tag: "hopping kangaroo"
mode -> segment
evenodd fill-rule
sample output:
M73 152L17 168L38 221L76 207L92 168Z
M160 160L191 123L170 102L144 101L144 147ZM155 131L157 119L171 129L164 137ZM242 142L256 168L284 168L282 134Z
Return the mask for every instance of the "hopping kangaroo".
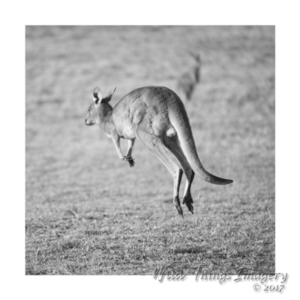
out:
M201 65L201 58L199 54L194 54L193 52L189 52L192 57L193 57L195 61L195 65L194 66L191 70L182 74L178 80L177 84L177 88L180 95L185 103L191 100L194 90L196 86L200 81Z
M107 96L103 97L100 90L97 86L93 91L94 103L89 107L87 117L85 121L86 125L91 125L98 124L107 136L111 138L116 148L117 153L120 159L127 162L132 167L135 163L132 157L132 151L136 137L151 151L156 154L172 175L174 180L173 202L179 214L183 214L179 198L179 190L183 172L186 174L186 183L183 198L183 202L193 214L193 200L191 194L191 185L194 178L194 174L196 174L206 181L214 184L225 185L233 182L232 180L220 178L211 174L205 170L198 157L188 117L183 104L179 97L171 90L165 87L143 87L134 90L122 98L113 108L109 103L116 88L113 89ZM120 144L120 138L128 139L128 150L125 156L121 153Z

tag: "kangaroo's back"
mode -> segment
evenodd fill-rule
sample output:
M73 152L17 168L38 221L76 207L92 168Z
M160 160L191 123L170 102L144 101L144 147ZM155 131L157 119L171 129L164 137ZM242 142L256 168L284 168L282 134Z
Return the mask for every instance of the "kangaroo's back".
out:
M136 89L124 96L116 105L113 110L113 120L117 129L121 132L134 130L138 124L142 122L145 117L148 118L155 134L160 135L170 127L169 112L171 109L184 110L184 106L179 97L171 90L165 87L151 86Z
M164 108L168 105L173 104L179 102L182 104L182 102L175 92L166 87L154 86L146 86L148 87L143 87L136 89L132 91L126 95L118 102L114 108L114 111L119 114L123 113L125 108L125 110L130 108L128 107L134 108L138 108L141 106L145 105L149 107L158 105L159 107Z
M137 129L140 123L144 123L145 130L157 137L169 136L178 140L181 148L187 160L194 172L204 180L211 183L223 185L231 183L232 181L215 176L206 171L200 161L197 152L188 116L184 106L182 102L175 92L165 87L160 87L150 86L137 89L131 92L121 99L115 107L113 111L113 118L120 136L128 136L132 137L136 135Z

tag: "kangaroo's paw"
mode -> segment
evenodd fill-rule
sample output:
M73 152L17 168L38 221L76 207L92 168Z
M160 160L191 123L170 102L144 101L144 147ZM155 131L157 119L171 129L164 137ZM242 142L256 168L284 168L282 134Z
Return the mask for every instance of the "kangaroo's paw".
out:
M181 207L179 197L174 197L173 199L173 203L175 206L177 210L179 215L183 217L183 211Z
M194 210L193 206L192 202L193 204L193 200L191 196L192 195L188 195L184 196L183 200L183 204L185 204L188 208L191 213L194 214L193 210Z
M133 158L130 156L126 156L125 159L129 164L130 167L134 167L135 163L134 158Z

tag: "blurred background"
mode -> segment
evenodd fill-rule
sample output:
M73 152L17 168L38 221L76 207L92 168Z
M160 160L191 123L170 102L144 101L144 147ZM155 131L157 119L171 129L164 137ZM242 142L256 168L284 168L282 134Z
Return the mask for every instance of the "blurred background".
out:
M112 142L95 126L89 127L84 124L87 109L92 102L92 89L98 85L105 95L115 86L118 86L111 102L113 106L125 95L135 88L152 85L166 86L176 91L178 78L193 66L194 61L188 51L201 54L201 82L196 86L191 100L186 105L200 159L207 170L217 176L233 179L235 184L221 188L204 182L196 178L192 187L192 193L194 197L195 217L185 209L186 218L199 217L202 222L215 222L234 217L244 223L243 216L248 216L247 223L255 216L262 222L268 220L270 239L274 239L275 171L275 27L270 26L63 26L26 26L26 265L27 274L48 273L62 274L66 272L53 265L56 258L51 249L62 249L61 238L75 243L70 253L75 249L83 249L83 245L74 241L84 238L84 230L106 228L107 232L96 238L108 239L108 235L124 236L125 232L120 233L118 225L124 228L126 221L133 232L141 232L143 226L155 225L158 231L164 226L175 226L178 216L172 202L172 178L161 162L138 141L132 154L137 163L133 169L119 160ZM265 266L267 271L274 271L274 242L267 242L270 263L266 267L254 252L255 266ZM67 267L69 273L94 273L87 260L86 269L71 268ZM45 258L42 263L37 260L35 251L38 244ZM150 268L141 268L138 273L148 273ZM133 273L126 266L121 273ZM123 153L128 144L123 140Z

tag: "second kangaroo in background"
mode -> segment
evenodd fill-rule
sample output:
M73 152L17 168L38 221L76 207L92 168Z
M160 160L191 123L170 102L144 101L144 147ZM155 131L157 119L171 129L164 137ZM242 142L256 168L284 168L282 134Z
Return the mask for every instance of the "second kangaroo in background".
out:
M190 70L182 74L179 78L177 84L177 88L178 92L182 99L185 103L191 100L192 98L193 93L196 86L200 81L201 71L201 59L200 54L196 54L192 52L188 53L194 58L195 62L194 67Z
M125 96L113 108L109 103L115 90L114 88L106 97L103 97L100 88L95 88L93 93L94 103L89 107L87 117L85 121L86 125L91 125L98 124L107 136L111 138L116 148L117 153L120 159L128 162L131 167L135 165L132 156L132 151L136 137L151 151L156 154L172 175L174 180L173 201L179 214L183 215L179 197L179 190L183 172L187 178L183 198L183 202L193 214L193 200L191 194L191 185L194 178L194 174L196 174L206 181L214 184L225 185L233 182L232 180L220 178L211 174L205 170L198 157L192 132L188 117L184 106L179 97L171 90L165 87L149 87L137 88ZM125 156L121 153L120 144L120 138L128 139L128 150Z

